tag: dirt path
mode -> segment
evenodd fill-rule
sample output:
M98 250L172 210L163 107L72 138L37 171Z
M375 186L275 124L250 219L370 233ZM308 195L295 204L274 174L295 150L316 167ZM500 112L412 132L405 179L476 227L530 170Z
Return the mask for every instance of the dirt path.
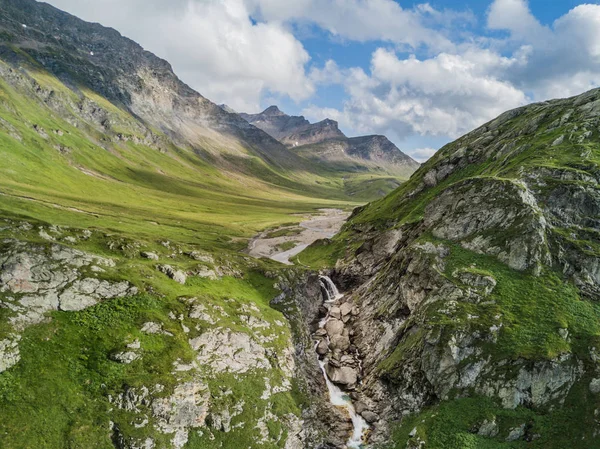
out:
M282 227L272 231L264 232L253 238L249 243L248 252L251 256L259 258L266 257L288 265L292 265L289 259L299 253L316 240L326 238L331 238L338 232L349 215L350 214L338 209L320 209L321 214L317 215L310 215L297 226Z

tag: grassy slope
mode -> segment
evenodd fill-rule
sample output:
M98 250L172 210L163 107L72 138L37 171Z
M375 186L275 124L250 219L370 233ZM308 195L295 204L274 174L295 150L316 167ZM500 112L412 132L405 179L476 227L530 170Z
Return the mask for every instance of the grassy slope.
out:
M166 154L134 141L114 143L91 122L74 126L25 92L0 81L0 239L13 238L49 246L38 234L39 227L65 226L56 238L65 244L116 259L117 267L100 276L109 279L126 279L145 292L136 297L105 302L79 313L53 312L51 322L27 328L20 343L21 363L0 375L0 448L111 448L109 419L113 419L128 436L153 436L160 447L170 438L148 428L134 429L126 412L109 413L108 395L120 393L125 386L162 384L172 388L172 365L176 358L188 363L193 357L187 342L189 337L167 315L184 313L183 296L201 297L203 304L223 307L229 316L212 325L256 334L237 320L239 304L254 304L260 311L256 317L268 321L271 327L258 333L276 330L280 335L267 346L276 353L290 342L289 328L277 325L286 319L268 305L277 292L261 273L276 268L275 263L246 261L238 252L257 231L300 220L289 214L302 214L323 207L350 207L356 204L339 189L344 183L324 171L316 174L275 172L256 158L248 158L249 172L260 170L263 179L270 176L280 184L261 181L252 176L219 170L187 149L170 146ZM277 370L240 376L220 375L207 381L212 392L233 390L232 398L246 400L245 413L232 419L232 425L247 423L229 433L214 431L214 442L207 433L190 435L189 448L223 447L253 447L261 436L254 425L267 409L279 417L288 413L299 414L297 389L273 395L270 400L260 399L268 376L273 386L281 382ZM201 249L216 254L218 264L232 263L244 278L225 277L215 282L191 277L183 287L156 271L154 262L139 258L139 250L152 250L178 269L193 270L199 264L181 253ZM89 91L85 95L108 112L116 124L113 130L133 137L137 135L132 116ZM127 366L110 361L110 355L124 348L124 342L140 338L145 357ZM77 103L80 99L53 77L43 72L31 72L42 88L55 91L58 97ZM174 337L141 334L139 329L145 321L161 322ZM82 228L94 230L92 238L73 245L63 240L69 236L80 236ZM11 331L6 325L8 310L0 308L0 339ZM270 437L278 437L283 424L270 420L268 424ZM15 229L23 219L34 225L33 231ZM215 408L227 406L228 397L211 399ZM268 443L260 447L282 447L285 437L278 444ZM58 145L69 150L65 153L57 150ZM169 240L169 250L162 245ZM44 137L33 127L43 130Z

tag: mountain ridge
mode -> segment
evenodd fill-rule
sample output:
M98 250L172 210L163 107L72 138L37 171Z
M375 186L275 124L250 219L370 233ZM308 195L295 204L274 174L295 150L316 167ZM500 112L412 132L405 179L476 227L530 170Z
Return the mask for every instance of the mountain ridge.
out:
M313 160L321 162L344 164L351 167L353 163L358 171L362 164L363 170L373 169L407 177L421 165L404 153L384 135L377 135L348 137L340 130L336 121L330 119L326 119L312 124L302 116L290 116L281 111L276 105L272 105L259 114L239 114L250 123L262 129L288 147Z

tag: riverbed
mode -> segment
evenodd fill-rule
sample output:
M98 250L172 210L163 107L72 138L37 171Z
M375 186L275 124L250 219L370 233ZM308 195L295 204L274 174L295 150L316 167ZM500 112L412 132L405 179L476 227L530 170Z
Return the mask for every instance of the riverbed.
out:
M285 226L277 229L264 232L253 238L249 243L248 252L251 256L259 258L263 257L271 259L287 265L292 265L291 258L299 253L315 241L321 239L330 238L337 234L348 217L349 213L339 209L320 209L318 214L313 214L305 216L303 221L298 226Z

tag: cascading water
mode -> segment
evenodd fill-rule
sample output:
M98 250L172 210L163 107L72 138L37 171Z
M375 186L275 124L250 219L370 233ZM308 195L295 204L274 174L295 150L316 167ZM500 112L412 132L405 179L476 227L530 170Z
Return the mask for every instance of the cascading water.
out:
M319 276L320 284L326 293L327 298L326 302L330 302L339 299L343 298L343 294L340 294L336 286L332 280L327 276Z
M364 440L365 432L370 428L366 422L356 411L349 395L332 383L327 374L326 367L329 359L326 357L318 362L324 377L332 405L345 409L351 419L353 426L353 432L346 444L347 449L360 449L364 448ZM329 310L335 301L343 298L343 294L340 294L337 288L331 279L327 276L320 276L320 282L325 298L325 306ZM319 323L319 328L324 329L326 324L329 319L329 312ZM316 340L315 351L319 342Z

